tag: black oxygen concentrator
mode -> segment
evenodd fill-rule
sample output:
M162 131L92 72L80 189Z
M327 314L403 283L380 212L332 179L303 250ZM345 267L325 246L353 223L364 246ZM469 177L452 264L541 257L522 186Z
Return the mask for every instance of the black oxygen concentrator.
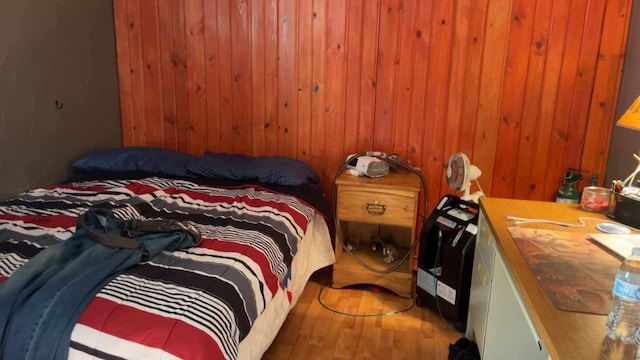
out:
M416 306L428 306L440 314L443 319L452 324L456 330L462 332L466 327L476 234L477 234L478 204L465 201L454 195L445 195L436 206L421 231L418 257Z

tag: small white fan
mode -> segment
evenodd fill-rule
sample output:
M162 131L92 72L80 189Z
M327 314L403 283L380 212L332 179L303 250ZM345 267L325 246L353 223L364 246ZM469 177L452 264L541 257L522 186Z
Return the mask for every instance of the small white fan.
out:
M449 159L446 171L447 183L454 191L463 191L462 200L471 201L477 203L480 196L485 196L477 180L481 176L481 171L477 166L470 164L468 157L463 153L459 152L452 155ZM480 190L470 194L471 181L475 181Z

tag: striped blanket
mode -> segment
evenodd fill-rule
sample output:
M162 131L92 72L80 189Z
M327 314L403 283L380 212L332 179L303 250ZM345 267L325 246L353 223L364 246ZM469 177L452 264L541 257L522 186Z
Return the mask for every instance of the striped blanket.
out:
M297 197L255 186L228 188L205 186L190 181L157 177L149 177L136 180L101 180L77 182L32 190L0 204L0 283L45 247L69 238L74 233L76 217L90 208L110 208L120 218L189 220L195 223L203 237L198 247L180 251L165 252L124 272L102 289L85 310L73 332L70 347L70 357L151 358L185 358L232 359L236 357L238 344L248 333L253 323L278 291L285 291L293 257L316 210Z

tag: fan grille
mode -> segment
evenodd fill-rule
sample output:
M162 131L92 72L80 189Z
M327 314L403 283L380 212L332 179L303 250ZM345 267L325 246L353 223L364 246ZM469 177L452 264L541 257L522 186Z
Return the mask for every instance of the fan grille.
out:
M460 191L464 189L468 180L465 173L468 169L469 165L469 162L465 155L460 153L458 153L451 156L448 163L447 170L447 182L450 187L455 191Z

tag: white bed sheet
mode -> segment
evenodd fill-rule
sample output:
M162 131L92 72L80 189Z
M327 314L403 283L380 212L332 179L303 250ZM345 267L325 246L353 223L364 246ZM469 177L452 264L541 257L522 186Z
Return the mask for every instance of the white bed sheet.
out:
M298 251L292 262L293 275L287 289L292 292L292 300L290 304L287 298L286 291L282 290L278 292L263 312L256 320L250 332L239 345L238 352L238 359L243 360L260 359L276 337L290 310L294 307L303 291L308 280L314 272L335 262L335 257L331 242L330 235L324 218L317 213L310 223L310 230L301 241Z

